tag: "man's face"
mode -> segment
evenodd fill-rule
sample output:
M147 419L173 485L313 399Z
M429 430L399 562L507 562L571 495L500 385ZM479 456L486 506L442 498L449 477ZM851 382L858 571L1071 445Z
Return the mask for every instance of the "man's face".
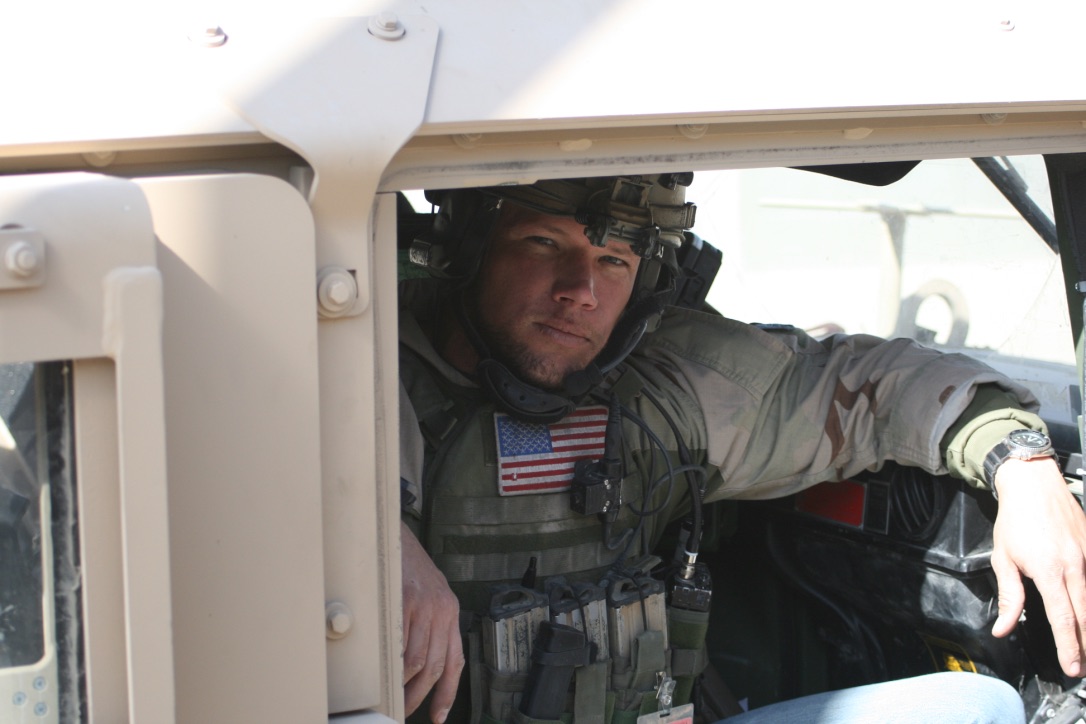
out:
M630 296L640 260L625 243L612 241L605 247L593 247L584 234L584 226L569 217L548 215L513 204L506 204L496 225L479 279L477 303L480 329L494 356L510 366L522 379L545 388L559 389L565 376L588 365L603 348Z

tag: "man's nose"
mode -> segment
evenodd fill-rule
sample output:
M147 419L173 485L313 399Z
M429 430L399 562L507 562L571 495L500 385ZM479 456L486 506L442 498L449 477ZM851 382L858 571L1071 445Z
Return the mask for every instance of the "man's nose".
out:
M596 280L595 276L596 270L593 260L586 255L577 255L566 259L562 263L554 285L554 297L557 302L571 303L584 308L593 308L598 304L595 290Z

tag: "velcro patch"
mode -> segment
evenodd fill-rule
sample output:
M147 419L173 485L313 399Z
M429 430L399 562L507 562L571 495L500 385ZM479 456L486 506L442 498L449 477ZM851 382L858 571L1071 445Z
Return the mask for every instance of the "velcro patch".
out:
M578 409L560 421L550 424L523 422L503 413L495 413L495 425L498 453L500 495L505 496L569 491L576 462L583 459L598 459L603 456L608 410L604 405Z

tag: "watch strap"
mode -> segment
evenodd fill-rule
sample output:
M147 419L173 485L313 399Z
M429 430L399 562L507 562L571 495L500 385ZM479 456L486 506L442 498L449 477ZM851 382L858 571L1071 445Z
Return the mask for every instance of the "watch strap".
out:
M1017 443L1013 439L1016 433L1023 432L1028 432L1034 435L1039 434L1035 431L1029 430L1017 430L1010 433L1000 442L991 449L984 459L983 467L986 481L991 489L995 494L995 475L1000 465L1008 459L1015 459L1028 460L1055 456L1055 451L1048 437L1044 435L1045 445L1038 447L1030 447Z
M999 466L1009 458L1009 446L1005 440L997 444L987 454L984 460L983 467L985 480L994 494L995 488L994 482L996 472Z

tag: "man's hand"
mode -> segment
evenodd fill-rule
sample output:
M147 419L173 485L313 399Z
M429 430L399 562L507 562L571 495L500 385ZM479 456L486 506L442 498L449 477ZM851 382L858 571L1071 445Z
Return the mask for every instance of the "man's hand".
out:
M459 603L443 576L409 528L401 521L401 535L403 578L403 643L405 706L408 715L415 711L432 688L434 692L430 709L430 718L436 724L444 723L455 697L461 673L465 664L459 627Z
M999 615L992 629L993 636L1004 637L1014 629L1023 610L1025 597L1021 574L1032 579L1042 597L1051 626L1061 667L1068 676L1079 677L1083 675L1084 649L1086 642L1086 518L1079 503L1069 491L1056 463L1051 458L1027 461L1009 459L998 468L995 481L1000 506L994 529L994 547L991 560L998 584Z

